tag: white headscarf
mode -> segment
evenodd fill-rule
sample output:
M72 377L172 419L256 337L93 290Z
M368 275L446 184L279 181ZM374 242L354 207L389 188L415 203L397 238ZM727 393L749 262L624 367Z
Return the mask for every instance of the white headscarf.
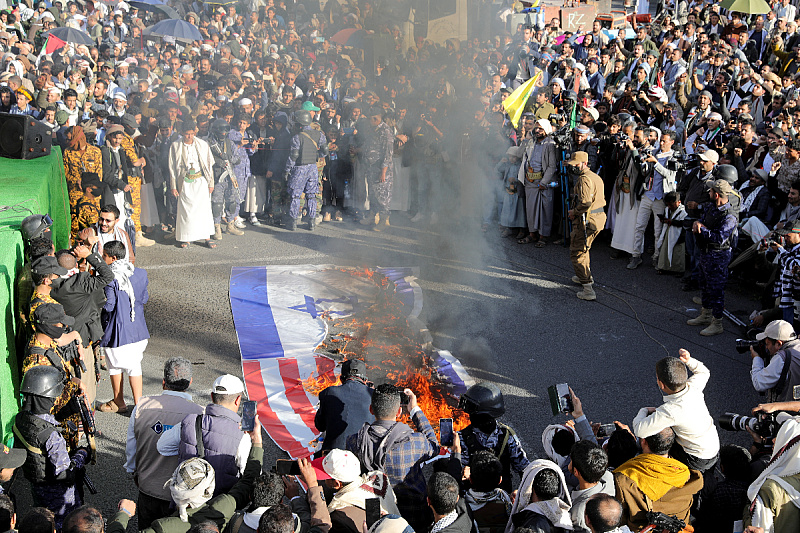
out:
M790 485L779 478L797 475L800 471L800 421L800 417L791 417L783 413L778 416L777 421L781 423L781 418L787 419L782 424L776 438L772 457L766 468L748 488L747 493L748 499L751 503L750 510L753 526L764 528L765 532L770 533L774 530L773 517L771 511L765 507L758 493L766 480L770 479L779 484L791 498L791 502L800 509L800 493Z
M515 527L513 523L513 516L521 511L529 510L546 517L555 526L570 530L573 528L569 512L572 503L569 491L561 468L552 461L544 459L538 459L531 462L522 473L522 477L517 496L513 504L504 533L513 533ZM535 477L543 469L550 469L556 472L559 478L560 490L559 495L551 500L530 503L533 491L532 483Z
M111 269L114 275L114 279L118 282L120 289L128 295L130 302L131 313L130 314L131 322L135 321L135 304L136 300L133 288L129 277L133 275L135 269L134 265L125 259L118 259L111 264Z
M178 508L180 519L184 522L188 522L187 508L197 508L205 504L213 495L215 488L215 473L213 468L206 460L196 457L184 461L178 466L170 479L163 486L169 488L173 500Z
M563 469L569 464L570 458L569 456L561 456L555 451L552 445L552 441L556 433L560 430L565 430L570 431L577 443L580 439L574 429L568 426L559 424L553 424L546 427L542 435L542 444L545 451L548 456L553 462L557 463L560 468Z

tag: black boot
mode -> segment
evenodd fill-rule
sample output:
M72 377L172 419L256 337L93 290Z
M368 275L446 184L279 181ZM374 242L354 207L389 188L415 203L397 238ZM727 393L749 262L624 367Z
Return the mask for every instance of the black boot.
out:
M308 221L307 226L308 231L314 231L315 225L315 217L310 217Z
M297 220L292 217L287 217L286 224L286 229L291 231L295 231L297 227Z

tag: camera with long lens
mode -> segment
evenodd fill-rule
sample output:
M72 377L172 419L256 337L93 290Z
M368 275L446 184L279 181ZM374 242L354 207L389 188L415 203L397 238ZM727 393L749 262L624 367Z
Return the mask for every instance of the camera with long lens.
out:
M553 113L549 114L548 119L552 122L559 122L565 120L565 115L560 113Z
M554 132L551 136L560 150L571 150L572 146L572 139L571 130L568 125L561 128Z
M773 440L777 435L781 425L777 422L775 413L766 413L760 412L752 417L731 413L725 413L718 418L718 423L721 428L730 431L745 431L748 427L754 432L765 440Z
M754 340L740 338L735 340L735 346L737 353L744 354L749 352L751 347L753 347L757 354L764 359L769 359L769 354L766 348L764 341Z

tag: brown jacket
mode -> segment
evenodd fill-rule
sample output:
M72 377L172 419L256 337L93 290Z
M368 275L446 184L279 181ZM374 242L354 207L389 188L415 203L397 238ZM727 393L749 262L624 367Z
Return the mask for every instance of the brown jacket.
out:
M572 207L577 216L584 214L588 215L593 214L598 215L594 211L604 208L606 204L604 194L604 184L601 178L596 174L586 169L580 177L576 178L573 188L573 203Z
M679 518L688 524L691 506L693 502L693 496L703 488L703 475L698 471L690 469L690 478L683 487L673 487L662 497L658 500L652 502L629 477L615 472L614 476L616 487L616 493L615 498L622 503L623 511L622 524L626 524L631 530L636 531L647 525L646 515L648 511L659 512Z

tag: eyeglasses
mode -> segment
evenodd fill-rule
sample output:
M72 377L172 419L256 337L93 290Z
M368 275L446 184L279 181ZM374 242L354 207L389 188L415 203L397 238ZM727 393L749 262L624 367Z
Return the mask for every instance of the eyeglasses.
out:
M114 219L108 219L100 217L99 220L101 222L108 223L112 223L116 220Z

